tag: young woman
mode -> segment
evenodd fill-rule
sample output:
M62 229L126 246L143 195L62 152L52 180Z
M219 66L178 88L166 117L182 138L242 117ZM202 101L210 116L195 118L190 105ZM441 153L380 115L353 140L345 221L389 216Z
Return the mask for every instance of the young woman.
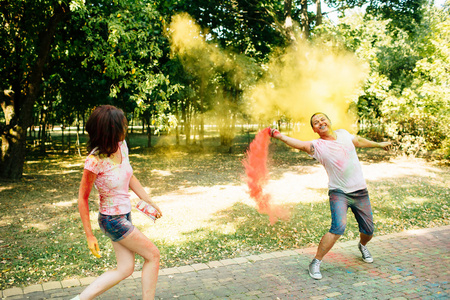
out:
M86 129L89 135L88 148L89 154L86 160L79 190L78 206L89 248L94 256L100 257L98 242L92 232L90 223L88 199L94 183L98 191L100 200L98 222L101 229L111 240L116 255L117 267L104 273L93 282L79 295L72 299L92 299L101 294L132 274L134 270L135 260L135 253L141 255L145 260L142 270L142 299L154 299L159 269L159 250L145 235L132 225L131 218L131 206L129 188L141 199L155 207L157 211L157 218L162 216L160 209L151 199L133 173L128 156L128 150L125 140L127 129L127 122L123 111L113 106L105 105L96 108L86 123Z

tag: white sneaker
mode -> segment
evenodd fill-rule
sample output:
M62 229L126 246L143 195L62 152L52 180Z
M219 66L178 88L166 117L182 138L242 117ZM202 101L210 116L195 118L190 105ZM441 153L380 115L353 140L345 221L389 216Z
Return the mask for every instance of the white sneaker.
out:
M80 300L80 298L78 294L77 296L71 299L72 300Z
M366 262L368 263L372 263L373 262L373 258L370 253L366 246L364 246L360 243L359 242L358 247L362 255L362 259Z
M322 261L314 258L310 264L309 267L309 275L314 279L318 280L322 279L322 275L320 271L320 265Z

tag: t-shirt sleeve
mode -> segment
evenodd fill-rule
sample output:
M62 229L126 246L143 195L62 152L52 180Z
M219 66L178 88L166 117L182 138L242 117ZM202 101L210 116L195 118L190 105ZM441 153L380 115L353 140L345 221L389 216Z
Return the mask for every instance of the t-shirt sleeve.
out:
M122 146L121 148L124 152L124 156L128 157L129 153L128 147L126 141L127 140L123 140Z
M340 133L345 135L352 140L354 139L355 135L352 134L347 131L348 130L342 129L336 130L338 132L340 132Z
M99 174L100 172L100 165L101 167L100 161L98 157L92 154L90 154L86 159L84 169L90 171L95 174Z
M320 141L316 139L311 141L314 148L314 152L312 156L313 158L322 163L321 158L321 146Z

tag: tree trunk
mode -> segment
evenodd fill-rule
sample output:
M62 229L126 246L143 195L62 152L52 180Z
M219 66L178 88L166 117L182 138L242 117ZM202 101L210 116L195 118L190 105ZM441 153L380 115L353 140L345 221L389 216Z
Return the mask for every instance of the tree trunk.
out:
M65 145L64 142L64 126L62 123L61 128L61 144L62 154L64 154Z
M0 173L0 177L12 179L18 179L22 177L25 160L26 144L26 130L32 124L33 110L34 104L38 96L42 79L42 74L49 55L52 41L57 28L58 24L69 11L67 4L62 4L55 7L54 14L49 21L46 30L40 33L36 48L38 49L36 62L29 71L29 76L24 80L25 84L13 86L13 91L3 91L2 95L0 99L0 103L5 115L5 126L1 126L2 144L1 150Z
M24 162L22 158L25 156L24 152L26 148L26 130L22 127L13 124L16 117L15 115L14 102L15 102L14 93L12 90L6 90L0 95L2 109L5 117L5 125L2 129L2 136L0 170L0 176L6 178L17 179L22 176Z
M68 152L69 156L71 152L71 140L70 127L70 123L68 126Z
M86 123L85 116L85 112L83 112L82 117L82 122L83 120L82 127L82 134L85 134L85 121Z
M46 110L42 108L41 111L41 120L40 122L42 127L40 145L40 149L41 155L45 155L46 151L47 133L47 114Z
M293 24L291 10L292 12L292 0L284 0L284 28L286 35L286 36L291 43L296 41L296 40L293 29Z
M80 145L80 113L81 112L77 111L76 128L76 145L77 151L80 157L82 156L81 154L80 147L81 143Z
M150 148L152 147L152 139L151 124L150 126L151 122L151 118L150 117L146 119L147 123L147 139L148 137L147 147Z
M301 3L301 17L303 36L306 41L308 39L310 34L309 29L308 7L308 1L306 0L302 0Z
M175 106L175 113L177 121L176 130L176 145L178 146L180 143L179 128L180 118L178 108L178 104L176 101Z
M199 138L200 146L203 146L204 138L204 110L205 112L204 105L205 89L205 83L206 79L202 79L201 81L200 92L200 127Z
M321 0L316 0L316 26L320 26L322 23L322 17L321 4Z
M134 116L135 110L133 110L133 112L131 114L131 119L129 125L130 130L130 134L133 134L133 128Z
M76 146L78 154L81 158L82 154L81 156L80 146L80 131L79 122L77 118L77 122L76 139Z
M190 128L189 109L189 103L187 103L185 107L184 105L182 111L182 116L184 120L184 132L186 139L186 146L190 145Z

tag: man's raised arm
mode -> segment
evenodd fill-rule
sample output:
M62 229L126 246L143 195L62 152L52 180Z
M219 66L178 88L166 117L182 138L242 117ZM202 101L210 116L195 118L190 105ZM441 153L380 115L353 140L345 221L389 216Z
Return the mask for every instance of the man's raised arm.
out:
M355 147L364 148L382 148L387 151L389 150L392 143L390 142L377 142L371 141L362 137L356 135L352 140Z
M314 154L314 149L313 145L311 141L302 141L282 134L276 129L270 129L270 135L274 138L280 140L289 146L300 150L312 155Z

